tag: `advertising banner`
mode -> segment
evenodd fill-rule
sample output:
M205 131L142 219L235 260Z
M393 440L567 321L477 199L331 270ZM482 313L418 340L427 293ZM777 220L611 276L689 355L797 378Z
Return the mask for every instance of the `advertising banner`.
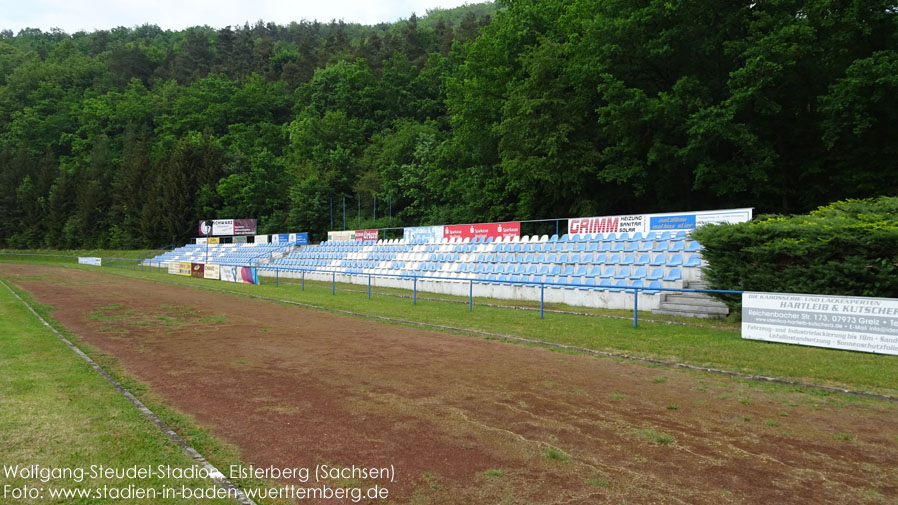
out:
M259 244L265 244L269 243L269 239L268 235L256 235L254 238L254 243Z
M234 220L229 219L227 220L216 220L212 221L212 235L219 236L234 235Z
M233 222L233 235L252 235L256 234L257 230L257 219L234 219Z
M178 263L179 267L179 271L178 273L179 275L190 276L191 274L192 264L189 262L180 262Z
M228 266L220 266L220 280L227 282L237 282L238 274L238 267Z
M254 267L238 267L239 276L236 280L236 282L242 282L246 284L259 284L257 269Z
M328 231L328 241L349 241L354 240L355 230L347 230L345 231Z
M443 227L443 237L450 240L457 237L461 239L473 239L492 237L494 240L505 237L520 237L520 222L504 222L502 223L490 223L455 225L448 225Z
M201 263L192 263L191 268L191 277L198 277L203 278L204 276L205 265Z
M257 229L257 219L222 219L220 220L207 220L199 221L198 232L198 236L209 236L254 235Z
M97 257L78 257L78 263L81 264L96 266L102 266L102 262L101 258Z
M242 244L247 242L247 237L245 236L237 236L233 237L233 243L236 244Z
M208 240L208 244L211 245L216 245L220 244L220 238L216 237L210 237Z
M744 292L742 296L742 338L755 340L822 347L874 353L898 355L898 299L781 293Z
M436 242L444 237L444 226L424 226L422 227L409 227L404 229L403 236L405 241L423 240L427 242Z
M196 238L196 244L200 245L204 245L207 244L208 239L206 237Z
M220 270L219 265L215 264L206 264L204 270L204 278L209 279L220 280Z
M569 219L568 224L568 233L573 234L642 233L672 231L690 231L701 225L715 223L733 223L751 221L753 209L749 208L722 210L638 215L607 216Z
M379 230L375 229L371 230L356 230L354 236L354 240L359 241L377 241L379 236Z
M293 233L289 234L289 243L296 245L309 245L308 235L307 231L302 233Z
M180 263L178 262L170 262L172 263L168 263L168 273L170 274L179 275L180 273Z

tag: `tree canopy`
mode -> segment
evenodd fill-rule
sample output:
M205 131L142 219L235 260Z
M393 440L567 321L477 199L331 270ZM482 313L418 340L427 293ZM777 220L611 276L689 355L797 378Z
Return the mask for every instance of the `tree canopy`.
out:
M383 202L373 220L374 199L392 204L392 226L752 206L763 212L803 212L837 199L895 195L898 184L898 3L886 1L779 0L749 3L708 0L507 0L499 4L477 4L375 26L309 21L167 31L151 25L75 34L31 29L0 35L0 247L141 247L183 242L193 235L197 219L258 217L261 232L310 231L318 239L331 225L331 208L336 211L335 227L342 227L342 198L364 209L362 227L387 226Z

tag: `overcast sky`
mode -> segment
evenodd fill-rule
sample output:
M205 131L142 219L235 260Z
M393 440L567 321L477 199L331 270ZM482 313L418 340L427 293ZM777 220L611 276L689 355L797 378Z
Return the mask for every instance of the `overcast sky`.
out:
M122 26L131 27L146 24L155 24L164 29L179 30L189 26L206 25L216 28L241 25L259 20L284 24L305 19L327 22L333 19L368 24L391 22L409 17L413 11L419 16L425 15L428 9L453 7L469 3L477 3L477 0L322 0L315 1L302 0L0 0L0 29L9 29L16 33L23 28L38 28L46 32L57 27L68 33L106 29Z

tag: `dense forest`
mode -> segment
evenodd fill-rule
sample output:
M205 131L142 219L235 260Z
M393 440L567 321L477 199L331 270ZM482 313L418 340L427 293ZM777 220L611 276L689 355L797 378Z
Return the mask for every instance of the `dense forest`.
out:
M151 25L74 34L32 29L0 33L0 247L142 247L184 242L194 234L198 218L259 218L260 232L309 231L317 241L329 227L342 228L343 199L352 229L360 206L363 228L751 206L762 212L802 212L837 199L897 193L898 177L898 3L878 0L778 0L744 3L713 0L506 0L493 4L478 4L374 26L300 20L285 26L260 21L250 26L167 31Z

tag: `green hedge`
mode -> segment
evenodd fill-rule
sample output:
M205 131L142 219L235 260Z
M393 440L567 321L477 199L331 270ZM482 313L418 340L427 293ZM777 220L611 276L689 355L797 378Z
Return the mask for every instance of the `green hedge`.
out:
M778 215L762 216L752 222L736 224L707 225L696 230L693 237L704 246L703 257L709 263L703 273L712 288L721 289L858 296L898 297L898 197L880 197L875 199L841 201L822 207L808 214L787 217ZM720 296L732 311L740 311L740 296Z

